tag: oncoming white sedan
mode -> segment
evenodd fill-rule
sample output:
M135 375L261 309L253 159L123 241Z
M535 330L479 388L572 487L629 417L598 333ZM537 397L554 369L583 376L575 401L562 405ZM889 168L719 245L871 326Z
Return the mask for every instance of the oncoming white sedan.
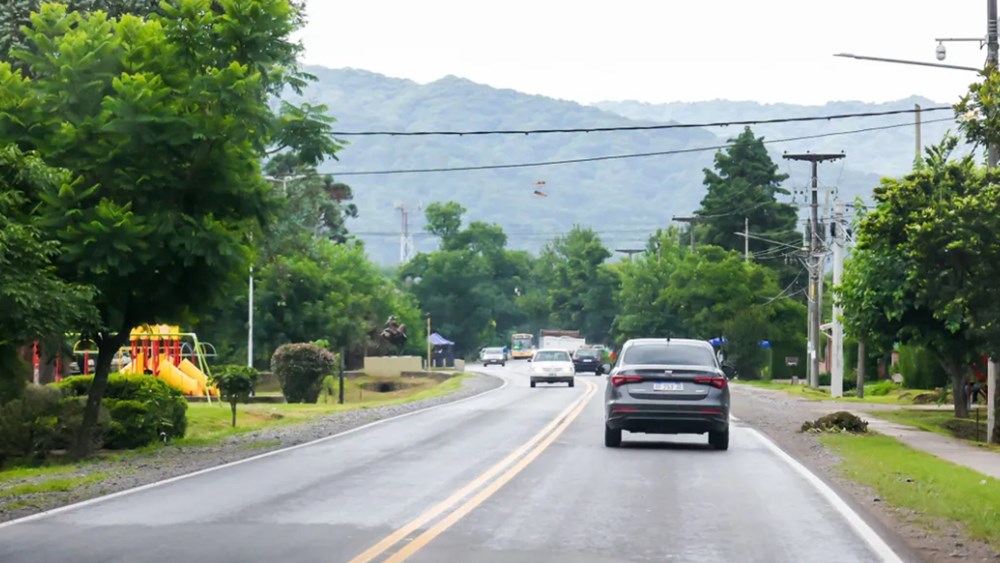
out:
M533 389L537 383L567 383L569 387L573 387L575 368L570 354L566 350L554 349L541 349L536 352L530 361L532 365L531 370L530 385Z

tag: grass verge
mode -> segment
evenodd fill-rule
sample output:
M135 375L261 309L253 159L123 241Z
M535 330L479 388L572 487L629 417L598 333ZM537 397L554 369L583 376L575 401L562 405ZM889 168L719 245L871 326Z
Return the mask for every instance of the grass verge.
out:
M1000 481L911 448L890 437L874 434L863 435L827 434L819 437L822 443L837 453L842 458L838 468L847 478L871 487L884 500L897 507L913 510L921 514L950 520L962 524L972 538L988 542L995 550L1000 548Z
M69 491L80 486L104 480L110 476L108 473L95 473L84 476L67 478L55 478L33 483L26 483L0 489L0 499L25 495L64 492Z

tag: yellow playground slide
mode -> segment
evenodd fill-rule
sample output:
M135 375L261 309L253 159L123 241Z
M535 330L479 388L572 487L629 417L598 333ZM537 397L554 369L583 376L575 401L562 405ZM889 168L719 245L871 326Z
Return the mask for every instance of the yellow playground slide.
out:
M203 396L204 392L200 383L197 379L186 374L171 363L168 359L163 359L160 364L158 376L171 385L179 389L186 395Z
M206 393L210 393L214 397L218 397L218 389L210 384L207 376L189 360L183 359L179 366L180 371L197 381L199 386L199 396Z

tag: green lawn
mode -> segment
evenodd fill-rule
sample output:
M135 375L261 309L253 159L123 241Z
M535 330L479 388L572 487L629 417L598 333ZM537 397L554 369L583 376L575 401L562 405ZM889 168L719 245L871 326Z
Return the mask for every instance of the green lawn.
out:
M331 397L321 397L317 404L256 403L239 405L237 411L237 427L231 427L231 411L228 404L218 403L191 403L187 412L188 428L185 438L175 441L176 445L204 445L216 442L227 436L248 432L266 427L299 422L319 416L361 408L370 408L419 400L445 395L460 389L463 380L472 374L459 374L440 383L433 378L404 378L412 386L398 391L380 392L363 389L363 385L384 380L368 376L345 380L345 404L337 404L338 396L336 387Z
M864 399L850 396L838 398L831 397L828 389L823 388L815 389L805 385L795 385L779 382L752 380L745 381L735 381L734 383L763 388L783 391L793 396L814 400L820 400L853 403L871 403L897 405L913 405L915 397L932 392L924 390L900 388L894 388L886 394L879 395L869 392L878 387L882 387L882 383L867 385Z
M988 542L995 549L1000 549L1000 481L925 453L914 450L891 438L875 434L864 435L828 434L820 436L821 441L836 452L842 460L839 469L848 478L873 488L881 498L898 507L910 509L922 514L960 522L973 538Z

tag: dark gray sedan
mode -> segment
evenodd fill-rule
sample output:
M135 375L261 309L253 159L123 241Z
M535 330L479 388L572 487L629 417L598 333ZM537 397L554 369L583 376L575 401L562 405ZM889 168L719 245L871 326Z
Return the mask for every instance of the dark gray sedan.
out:
M625 343L610 374L606 389L605 446L620 447L622 439L622 431L653 434L708 434L709 444L720 450L728 450L730 398L727 373L732 373L728 366L723 370L711 344L700 340L678 339L635 339Z

